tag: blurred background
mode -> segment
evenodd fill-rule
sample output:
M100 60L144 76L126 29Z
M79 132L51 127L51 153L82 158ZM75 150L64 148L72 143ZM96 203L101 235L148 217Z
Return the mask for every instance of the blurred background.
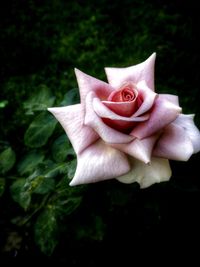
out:
M99 79L106 80L103 67L107 66L124 67L140 63L150 56L153 52L157 52L155 76L156 92L178 94L184 113L196 113L195 122L200 129L199 86L200 57L199 52L199 13L196 1L138 0L93 1L35 0L7 0L1 5L0 14L0 160L0 251L1 265L20 263L56 263L78 266L82 264L89 266L96 266L108 263L134 263L136 259L143 261L144 255L154 260L162 254L164 262L174 255L181 259L190 257L190 261L198 255L194 245L200 241L199 214L200 195L199 164L200 154L193 155L188 162L171 162L173 175L170 181L140 191L138 184L125 185L113 180L98 184L69 188L68 184L76 165L75 155L61 128L46 110L47 107L78 103L78 94L77 85L73 69L75 67Z

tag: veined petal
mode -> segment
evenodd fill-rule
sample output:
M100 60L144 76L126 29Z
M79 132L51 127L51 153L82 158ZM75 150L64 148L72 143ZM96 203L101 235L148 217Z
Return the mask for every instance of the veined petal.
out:
M139 94L142 98L142 103L141 105L135 113L134 116L136 117L141 115L150 110L153 105L155 100L158 95L149 88L144 80L142 81L140 81L137 85L137 87Z
M156 53L153 53L147 60L139 64L130 67L124 68L105 68L106 75L110 85L116 89L120 87L124 82L128 82L132 81L132 82L137 84L139 81L144 80L146 81L148 87L154 90L154 67L155 63Z
M141 140L137 139L135 139L129 143L127 144L112 144L112 148L113 147L145 163L149 163L151 159L151 156L154 145L158 137L158 135L154 135L152 136L151 136Z
M195 127L194 120L194 115L192 114L190 115L180 114L174 122L177 126L178 125L184 129L191 141L193 146L193 153L196 153L200 151L200 132L196 126Z
M124 134L118 131L113 129L105 124L102 120L95 112L93 108L93 99L95 98L95 94L93 92L89 92L86 98L86 109L85 122L84 120L85 125L89 126L94 129L105 142L110 143L127 143L134 139L134 137L126 134Z
M175 105L164 98L160 94L156 99L149 120L142 122L136 126L130 134L140 139L147 137L159 131L165 127L176 119L180 113L182 109L179 106Z
M88 75L81 71L77 69L75 69L75 73L76 75L80 93L81 102L84 103L85 99L87 95L90 91L94 92L97 96L98 97L103 100L106 100L110 94L111 94L114 89L107 83L97 79L93 77Z
M105 144L103 141L99 140L90 146L86 149L78 156L78 160L76 172L74 177L70 184L72 186L80 184L85 184L97 182L110 179L115 178L124 174L128 172L130 168L128 160L125 154Z
M154 156L159 157L165 158L173 160L187 161L191 156L193 153L193 148L192 143L190 139L184 129L174 123L172 123L166 127L157 144L153 153Z
M91 128L83 124L84 120L84 112L83 107L80 103L75 105L67 106L66 107L48 108L48 109L55 117L60 123L64 129L69 138L76 153L79 153L94 142L99 138L98 134Z
M151 163L150 164L146 164L140 161L133 158L131 158L131 171L126 174L121 176L122 177L117 177L117 180L121 182L129 184L130 183L137 182L139 183L141 188L146 188L150 186L155 183L158 183L169 180L171 176L171 169L168 160L160 158L155 158L155 157L151 159Z

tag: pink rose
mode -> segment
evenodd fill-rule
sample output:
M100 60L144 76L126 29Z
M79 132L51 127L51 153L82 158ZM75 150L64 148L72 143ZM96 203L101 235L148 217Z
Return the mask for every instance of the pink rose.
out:
M75 71L80 91L81 103L65 107L49 108L49 110L57 119L63 127L70 140L77 155L77 167L75 175L70 184L74 185L90 183L116 178L120 181L126 183L138 182L142 189L155 183L168 180L171 176L171 171L168 159L185 161L188 160L193 153L197 153L200 149L200 134L193 121L193 115L185 115L181 114L182 110L179 105L177 96L168 94L156 94L154 91L154 66L156 55L154 52L147 60L140 64L125 68L107 68L105 69L109 83L104 82L90 76L76 69Z

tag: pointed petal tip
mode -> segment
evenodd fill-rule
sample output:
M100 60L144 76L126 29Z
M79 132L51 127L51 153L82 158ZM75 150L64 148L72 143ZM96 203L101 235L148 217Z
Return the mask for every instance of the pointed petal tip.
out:
M55 113L54 112L56 108L52 107L46 109L51 113Z
M156 52L153 52L146 60L146 61L150 61L154 62L156 58Z
M82 73L82 71L75 67L74 70L75 74Z
M73 179L72 179L69 184L70 187L76 186L77 185L76 181L75 183Z

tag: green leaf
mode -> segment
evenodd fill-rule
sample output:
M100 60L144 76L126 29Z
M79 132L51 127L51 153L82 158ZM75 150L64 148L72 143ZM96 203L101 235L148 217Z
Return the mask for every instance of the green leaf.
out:
M26 132L24 137L25 143L27 146L31 147L36 148L44 146L47 142L49 137L52 135L55 128L57 122L51 114L46 112L44 112L39 115L36 118L30 125Z
M19 179L12 184L10 188L11 194L12 197L14 201L18 203L20 206L26 210L29 206L31 201L31 191L29 187L26 183L26 179L22 179L24 178L20 179Z
M55 187L55 180L51 178L47 178L43 176L39 176L37 177L32 181L32 185L34 189L33 190L34 193L41 194L45 194L51 192Z
M20 175L28 174L32 173L36 166L44 160L44 155L42 153L38 153L38 152L33 151L24 156L24 157L19 163L17 167L17 169Z
M80 102L79 94L79 90L76 88L74 88L70 90L64 95L63 101L61 102L59 106L65 106L75 104Z
M53 178L60 174L66 174L68 171L68 165L65 163L60 163L58 164L54 164L51 168L47 169L45 173L44 174L45 177Z
M58 226L56 218L55 211L53 207L49 206L45 211L40 214L37 220L34 228L35 240L35 241L39 247L42 252L48 255L51 255L58 242Z
M15 153L12 149L11 147L8 148L4 150L4 151L0 153L0 173L5 173L11 169L15 163L16 159Z
M5 178L0 178L0 198L3 194L5 189Z
M60 137L55 140L52 146L52 151L53 159L57 162L64 162L66 159L68 155L74 155L74 151L70 144L69 140L68 140L66 135L61 135Z
M55 100L55 98L52 94L49 88L45 85L40 85L38 89L38 92L30 97L27 101L24 102L23 107L27 110L26 114L33 114L35 110L36 111L40 111L48 109L47 108L52 106Z

